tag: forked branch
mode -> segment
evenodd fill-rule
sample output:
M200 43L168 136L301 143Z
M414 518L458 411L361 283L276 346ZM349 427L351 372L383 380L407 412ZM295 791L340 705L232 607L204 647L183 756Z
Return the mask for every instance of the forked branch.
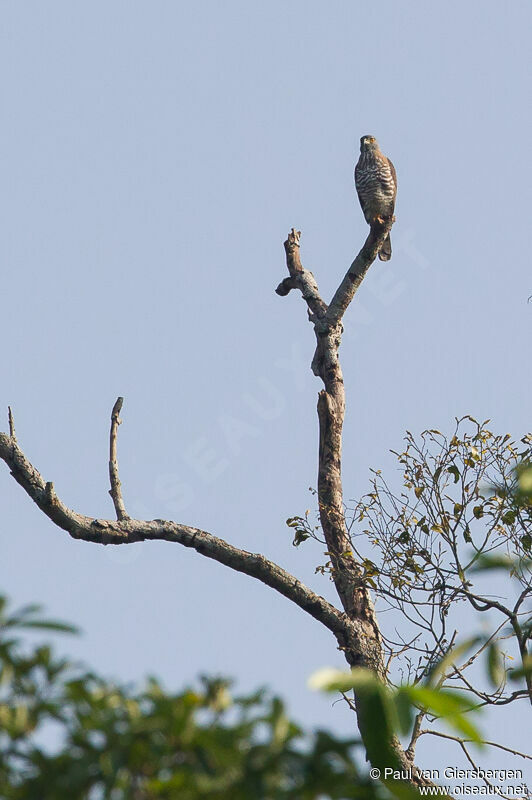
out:
M113 409L111 431L111 462L115 463L116 469L111 478L113 498L118 517L118 521L93 518L80 514L66 506L57 495L51 481L46 481L26 457L11 432L14 432L13 416L9 411L10 434L0 433L0 457L9 467L12 475L41 510L54 524L66 531L74 538L101 544L126 544L148 540L158 540L174 542L194 549L200 554L257 579L286 597L330 630L336 637L341 648L355 647L360 638L357 626L350 622L343 613L278 565L261 555L242 550L203 530L170 521L158 519L149 521L132 519L125 512L119 486L116 459L116 433L119 412L122 406L122 398L118 398Z
M282 281L275 291L283 297L293 289L299 289L308 307L309 320L313 325L316 338L316 348L312 363L312 371L322 380L324 388L318 396L319 442L318 495L320 519L332 565L332 576L343 607L350 619L357 620L364 630L366 645L362 661L350 661L352 666L362 665L370 668L384 680L386 672L383 659L381 638L374 609L368 588L363 581L361 568L354 559L345 520L341 474L342 434L345 406L344 382L338 353L341 341L343 316L388 235L394 220L391 218L382 223L377 223L372 227L365 243L347 271L329 306L321 298L314 276L303 267L300 256L300 232L292 228L285 243L286 260L289 277Z
M319 393L318 412L320 433L318 487L320 517L332 565L332 576L344 610L340 611L279 566L262 555L241 550L205 531L178 523L159 519L144 521L130 518L125 510L118 473L116 442L122 398L118 398L112 412L109 461L110 491L117 517L116 521L91 518L69 509L58 497L51 482L46 482L25 456L16 440L11 412L9 419L9 434L0 433L0 456L10 468L12 475L49 519L76 539L103 544L121 544L150 540L161 540L175 542L194 549L200 554L257 579L279 592L324 625L334 634L350 665L368 667L384 681L386 676L381 637L368 586L364 582L362 570L351 552L344 512L341 476L341 453L345 398L343 378L338 355L342 331L342 317L383 244L394 222L393 218L372 227L363 247L349 268L329 306L321 299L314 276L303 268L300 257L300 233L292 229L285 244L286 258L289 275L276 289L282 297L297 287L305 300L316 335L316 350L312 364L313 372L323 380L324 389ZM396 738L392 745L398 764L407 769L411 762ZM372 723L361 706L356 705L360 731L368 730ZM412 781L417 784L431 783L417 774Z

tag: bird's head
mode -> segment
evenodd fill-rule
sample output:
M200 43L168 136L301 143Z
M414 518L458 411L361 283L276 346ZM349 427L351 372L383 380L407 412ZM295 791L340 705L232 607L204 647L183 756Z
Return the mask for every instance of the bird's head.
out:
M364 135L360 141L360 147L361 153L371 151L375 151L379 149L378 143L375 137L371 135Z

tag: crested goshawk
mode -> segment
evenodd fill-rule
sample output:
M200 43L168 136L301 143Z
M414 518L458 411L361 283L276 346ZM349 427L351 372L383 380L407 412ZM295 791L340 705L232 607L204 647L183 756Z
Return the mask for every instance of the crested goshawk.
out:
M393 215L397 190L396 172L393 163L380 150L375 137L368 135L361 137L360 144L361 155L355 168L355 183L358 196L366 221L370 226L377 221L382 222ZM389 234L383 244L379 254L380 261L388 261L391 257L391 242Z

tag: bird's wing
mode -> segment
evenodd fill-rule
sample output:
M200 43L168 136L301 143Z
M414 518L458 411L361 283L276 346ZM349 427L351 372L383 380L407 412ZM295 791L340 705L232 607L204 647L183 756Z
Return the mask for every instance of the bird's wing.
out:
M390 159L386 157L386 159L390 168L395 188L395 193L393 194L396 194L397 190L397 177L395 168L393 164Z
M355 184L357 187L357 192L358 190L358 178L360 171L360 165L358 161L357 164L355 166L354 174Z
M360 205L365 219L368 224L371 224L372 219L370 203L365 199L357 189L357 193Z

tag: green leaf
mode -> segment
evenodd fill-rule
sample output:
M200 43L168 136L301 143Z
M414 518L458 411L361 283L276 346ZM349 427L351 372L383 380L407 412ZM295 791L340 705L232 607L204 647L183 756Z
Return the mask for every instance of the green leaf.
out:
M532 655L526 655L523 660L523 665L520 667L509 671L509 675L512 680L517 680L526 676L532 674Z
M518 478L519 488L525 495L532 495L532 464L520 470Z
M45 630L70 634L79 634L80 630L78 627L69 624L51 620L45 620L39 621L23 621L18 623L17 627L26 629Z
M480 454L476 446L471 446L470 449L471 456L474 461L476 461L480 460Z
M460 477L460 473L457 467L453 463L453 465L449 467L446 471L454 476L454 482L455 484L459 481Z
M432 525L430 529L431 530L437 533L443 534L444 533L444 529L440 524L436 524L436 523Z
M355 668L348 672L325 668L313 674L309 679L308 684L310 688L333 692L339 691L344 693L352 689L356 692L358 715L362 722L363 739L368 758L372 765L382 770L386 767L399 768L399 761L391 746L392 735L399 726L396 709L396 705L390 692L370 669Z
M318 691L333 692L340 692L344 693L355 688L355 684L356 680L352 672L326 667L314 672L308 679L307 684L310 689Z
M305 541L311 537L304 529L297 528L295 532L294 538L292 542L293 546L297 547Z
M379 571L375 563L370 560L366 558L362 562L364 569L364 578L371 577L379 574Z
M395 693L394 698L396 713L399 725L399 732L404 735L410 733L412 726L414 714L414 707L409 693L405 691L403 687L400 687Z
M500 650L494 642L490 642L487 652L488 674L490 681L495 688L499 688L503 682L505 677L505 670L503 664L502 656Z
M482 737L477 728L466 718L465 713L473 710L474 706L470 701L457 692L446 690L441 690L420 686L404 687L411 697L412 701L438 717L443 719L453 728L478 744L482 744Z
M467 639L454 647L432 667L427 677L427 686L432 686L436 683L438 678L446 673L451 666L459 661L461 657L476 645L482 640L482 636L475 636Z
M531 569L532 564L532 560L528 559L514 559L505 555L495 555L480 553L476 559L475 563L470 569L471 572L478 572L503 569L510 573L519 568Z

